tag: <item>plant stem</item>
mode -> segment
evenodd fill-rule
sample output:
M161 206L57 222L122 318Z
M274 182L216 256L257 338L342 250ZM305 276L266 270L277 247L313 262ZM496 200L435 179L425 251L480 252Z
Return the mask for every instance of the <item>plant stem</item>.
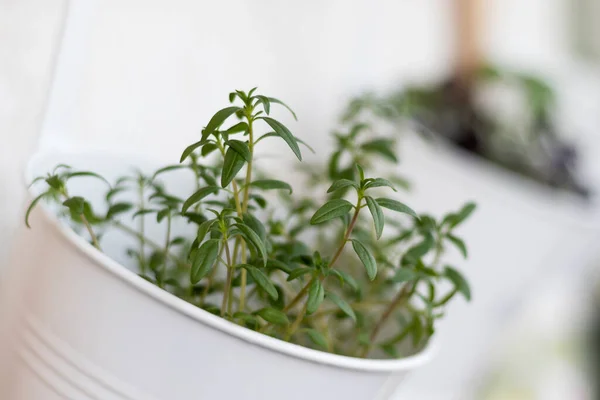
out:
M285 336L285 341L289 341L292 336L296 331L300 325L306 313L308 302L306 302L297 316L293 323L288 329Z
M158 286L164 287L164 282L167 269L168 259L167 255L169 254L171 235L171 224L172 218L170 210L167 216L167 226L166 241L164 249L164 261L160 279L160 283L162 284Z
M81 212L80 217L87 230L90 235L93 244L98 250L102 251L98 242L97 237L94 232L89 221L88 221L83 213L82 214Z
M228 264L227 269L227 273L226 284L224 290L222 303L221 308L221 317L224 317L227 307L230 295L231 286L232 284L233 268L231 254L229 246L227 236L224 239L224 245L226 254L227 264Z
M165 254L163 246L160 245L131 228L125 225L120 222L114 220L110 222L117 228L120 229L124 232L136 237L141 240L143 238L146 245L151 247L160 252L170 258L180 266L187 268L191 266L173 254L169 253Z
M140 245L140 273L145 276L146 272L145 251L145 218L143 214L140 218L139 229L140 233L139 237ZM139 196L140 198L139 209L143 210L145 206L144 189L144 178L140 176L139 185Z
M243 191L243 200L242 207L243 213L247 211L249 199L249 189L252 178L253 154L254 143L253 140L253 127L251 115L252 111L251 109L247 117L248 125L248 134L249 138L248 141L248 145L250 153L250 161L248 161L244 188Z
M330 269L335 264L341 255L346 244L354 228L357 221L360 210L361 209L360 204L363 198L359 196L355 211L353 216L340 245L333 257L329 265ZM308 291L311 284L312 280L306 284L296 296L283 310L284 312L288 311L296 305ZM322 282L324 278L323 276L319 278Z
M239 306L238 311L243 312L245 308L246 296L247 273L246 269L242 269L241 274L241 284L240 291ZM243 240L241 245L242 249L242 263L246 263L246 244Z

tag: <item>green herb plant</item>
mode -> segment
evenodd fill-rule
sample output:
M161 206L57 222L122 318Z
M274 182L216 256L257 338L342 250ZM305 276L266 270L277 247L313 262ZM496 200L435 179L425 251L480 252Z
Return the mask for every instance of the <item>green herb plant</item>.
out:
M232 105L216 112L202 131L200 140L184 149L178 164L168 165L149 175L140 172L122 177L112 184L98 174L59 164L49 175L35 179L46 183L46 189L32 201L25 218L28 226L31 211L42 198L58 204L72 224L84 228L92 245L101 251L101 238L109 230L120 230L135 239L137 246L126 251L136 264L141 277L202 309L247 328L279 339L338 354L374 358L401 357L415 352L427 344L448 303L459 294L470 300L470 286L457 269L444 262L445 251L451 246L467 257L467 247L454 231L473 213L475 205L471 203L439 219L416 212L393 197L396 189L392 179L370 177L360 165L368 166L383 160L395 164L397 160L392 140L367 138L370 127L354 121L346 134L336 134L336 146L318 183L329 181L327 193L293 196L291 184L280 180L256 178L255 151L257 146L273 138L283 140L297 159L302 161L301 141L281 122L271 117L272 108L280 105L296 116L281 100L257 94L254 88L250 92L236 91L228 95ZM96 212L87 198L71 193L67 188L72 179L84 177L101 180L106 187L106 211ZM181 198L169 192L161 180L173 170L190 170L195 182L187 197ZM146 233L149 215L165 228L164 242L153 241ZM189 237L176 235L173 222L182 220L194 227L194 234ZM119 201L123 193L128 194L137 201ZM286 201L270 195L269 191L281 192Z

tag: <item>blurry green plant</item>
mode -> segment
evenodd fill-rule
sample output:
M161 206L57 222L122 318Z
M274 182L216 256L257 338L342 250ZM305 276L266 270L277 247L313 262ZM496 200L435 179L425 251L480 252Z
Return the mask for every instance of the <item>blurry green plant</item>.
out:
M434 333L436 320L443 316L446 305L459 293L469 301L471 296L468 283L458 270L443 261L446 248L453 245L466 259L467 247L454 231L474 212L475 205L470 203L440 219L418 214L409 207L395 199L379 195L380 191L396 192L395 184L388 179L368 177L361 166L383 159L393 163L398 160L390 139L358 139L368 126L354 122L347 134L336 134L336 147L329 161L327 171L318 176L320 183L328 181L330 185L322 204L319 196L292 196L291 184L280 180L255 178L254 154L257 145L272 137L283 140L298 160L302 159L300 147L303 143L284 124L270 116L273 106L289 107L275 98L259 95L253 89L248 92L236 91L228 96L232 105L215 113L202 132L201 139L184 149L179 163L161 168L149 177L141 173L122 177L111 185L98 174L59 165L49 175L35 179L47 183L47 189L31 203L26 215L27 226L31 211L42 198L59 204L73 223L85 227L94 246L100 250L102 233L115 228L134 237L139 245L126 251L136 263L141 277L201 308L247 328L284 340L344 355L366 357L400 357L416 351L425 345ZM96 213L88 200L67 190L70 180L81 177L99 179L106 183L106 212ZM193 174L196 186L187 198L180 198L168 192L161 180L164 174L185 168ZM146 236L145 219L152 214L158 223L166 226L164 242L159 244ZM177 218L195 226L195 234L190 237L175 236L172 227ZM262 194L267 191L282 191L286 201L268 200ZM124 202L115 200L127 191L138 201ZM123 221L126 216L138 220L135 229Z

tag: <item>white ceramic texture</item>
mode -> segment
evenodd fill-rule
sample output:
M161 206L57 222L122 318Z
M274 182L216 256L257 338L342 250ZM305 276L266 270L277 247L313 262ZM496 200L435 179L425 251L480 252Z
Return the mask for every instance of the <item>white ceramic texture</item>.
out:
M160 399L169 400L198 398L215 399L315 399L338 398L362 400L388 398L407 372L421 365L431 358L431 350L402 360L364 360L328 354L273 339L230 323L195 307L157 288L105 255L95 250L80 237L53 217L52 212L42 207L33 212L31 220L32 229L21 228L12 255L7 288L0 303L3 321L0 339L0 356L11 368L0 375L0 398L15 400L65 399L83 400ZM62 155L36 157L32 160L30 177L46 171L59 160L83 168L92 168L110 177L123 170L126 164L115 157L71 156ZM102 184L82 179L71 191L97 198ZM109 253L125 250L126 241L112 241L112 245L105 244Z

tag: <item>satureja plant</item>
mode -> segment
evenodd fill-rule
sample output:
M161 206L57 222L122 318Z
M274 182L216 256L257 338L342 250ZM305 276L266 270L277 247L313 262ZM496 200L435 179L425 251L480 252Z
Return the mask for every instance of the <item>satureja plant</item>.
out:
M306 145L283 124L270 116L273 105L284 106L296 117L289 107L277 99L257 94L253 88L250 92L236 91L229 95L230 103L239 103L216 112L203 130L200 140L184 149L179 163L161 168L150 175L140 172L120 178L112 184L95 172L78 171L62 163L46 176L37 178L34 182L43 181L48 185L31 203L25 218L27 225L32 210L42 198L57 203L75 226L84 227L91 244L100 250L103 235L114 228L134 237L137 245L126 252L135 262L140 276L194 305L244 327L287 341L339 354L361 357L399 357L416 351L427 343L448 302L459 293L470 300L470 286L457 269L444 262L445 251L450 244L467 257L467 247L454 231L476 208L472 203L439 219L418 214L405 204L380 194L397 192L392 180L368 177L361 165L371 165L381 158L397 163L393 142L383 138L363 140L371 127L355 122L346 134L337 133L337 145L317 183L331 179L329 189L323 195L295 196L289 183L274 179L256 178L255 151L257 145L270 138L282 138L298 160L302 160L300 145ZM73 179L84 177L99 179L106 185L106 211L96 213L89 200L68 191L68 184ZM173 170L187 169L193 174L195 185L186 199L169 192L161 179ZM150 214L165 228L164 242L153 241L145 234ZM177 236L172 226L179 219L195 227L192 237ZM281 198L266 195L265 191L281 191ZM125 193L138 201L120 201ZM387 218L393 212L398 218Z

